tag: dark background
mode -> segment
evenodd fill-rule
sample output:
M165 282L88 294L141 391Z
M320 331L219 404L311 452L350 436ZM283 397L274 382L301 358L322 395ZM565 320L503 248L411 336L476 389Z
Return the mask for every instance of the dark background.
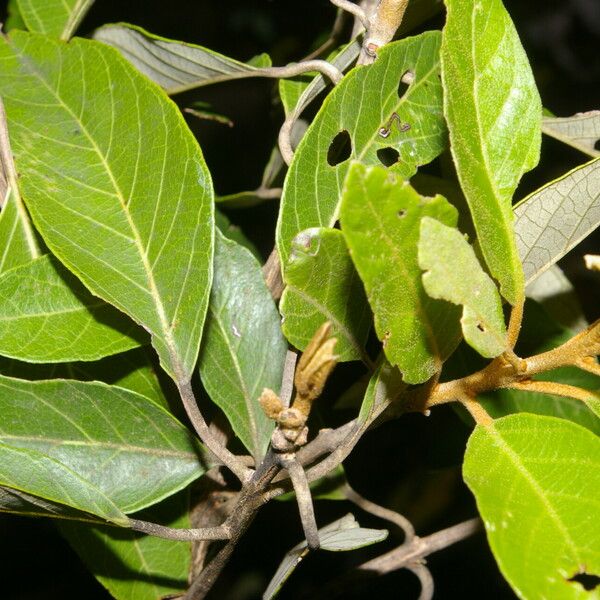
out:
M429 419L412 414L366 435L345 465L350 484L370 499L406 514L422 536L476 514L472 497L460 479L460 465L469 429L451 408L441 407ZM267 51L277 65L299 60L314 47L315 40L324 39L336 13L326 0L254 0L97 0L79 31L85 35L103 23L123 21L136 24L156 34L201 44L243 61ZM560 117L600 107L600 0L505 0L530 59L545 107ZM219 195L257 187L283 117L271 80L246 80L213 86L175 98L182 107L202 99L235 122L235 128L189 118L188 122L198 136ZM0 596L8 600L103 599L108 597L49 521L0 516ZM249 599L258 597L286 551L302 538L294 504L273 502L260 513L213 592L211 598ZM496 567L482 534L432 556L428 563L436 580L436 598L515 598ZM354 553L320 553L304 562L284 588L281 598L297 598L316 589L332 576L400 541L393 531L388 542ZM545 137L540 167L525 177L516 199L587 160L582 154ZM588 240L560 262L581 290L588 319L597 317L600 303L597 281L580 266L583 252L598 252L598 238ZM231 221L244 224L244 230L266 256L272 247L277 206L273 202L248 211L230 211ZM416 598L419 590L414 576L400 571L345 594L344 598ZM320 501L316 503L318 521L322 525L352 511L364 526L381 528L387 525L344 502ZM356 378L353 365L338 367L331 388L343 390L345 381ZM444 22L440 15L423 28L439 27ZM330 419L342 421L349 415L335 413Z

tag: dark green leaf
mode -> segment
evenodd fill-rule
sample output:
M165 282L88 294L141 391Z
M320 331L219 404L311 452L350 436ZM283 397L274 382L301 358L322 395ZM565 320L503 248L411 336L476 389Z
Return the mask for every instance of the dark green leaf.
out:
M215 273L206 326L198 367L202 381L211 398L226 414L236 434L257 460L265 454L273 428L273 422L266 417L258 401L259 396L265 387L278 391L281 385L286 349L286 344L281 331L279 314L264 281L259 262L244 248L217 233L215 256Z
M164 369L182 383L190 377L196 360L211 280L213 211L211 179L196 141L185 124L176 106L153 84L134 70L115 50L97 42L75 39L66 44L42 36L15 32L0 42L0 93L4 98L23 195L37 228L52 251L94 293L132 317L150 332Z
M36 464L45 469L50 462L60 464L60 471L70 470L124 512L131 512L153 504L181 489L202 474L205 469L200 447L195 444L189 432L169 413L145 398L127 390L103 384L61 380L33 382L0 377L0 411L3 416L0 426L0 442L40 456L35 459L24 455L22 471L37 476ZM0 483L37 495L106 517L101 513L52 495L14 485L5 479ZM56 487L68 498L72 491L65 484Z
M332 322L332 333L338 340L335 351L341 361L364 359L368 362L364 348L371 322L371 318L362 283L352 263L344 237L338 229L315 228L300 233L292 242L292 252L285 267L287 275L287 284L280 303L280 310L283 316L283 330L290 343L303 351L319 327L326 321Z
M600 557L597 546L600 535L600 521L598 517L598 491L600 487L600 439L588 430L563 419L525 414L503 417L488 427L477 426L468 443L463 471L465 480L474 494L488 534L488 539L500 569L520 598L591 598L593 594L586 593L580 583L568 580L583 572L592 575L600 574Z
M460 338L458 318L461 310L449 303L432 299L423 287L417 258L420 220L426 215L452 226L456 224L457 212L443 197L423 198L409 185L392 173L381 167L368 168L359 163L354 163L347 178L341 210L341 226L358 272L363 281L374 316L377 335L383 341L385 353L390 363L399 367L407 383L423 383L439 370L443 362L455 348Z
M483 3L478 0L446 0L447 14L441 53L444 90L444 107L450 133L451 148L458 176L470 208L481 248L491 275L499 281L502 295L513 305L523 297L523 275L513 231L512 196L523 173L533 168L538 163L541 135L541 103L528 60L510 17L499 0Z

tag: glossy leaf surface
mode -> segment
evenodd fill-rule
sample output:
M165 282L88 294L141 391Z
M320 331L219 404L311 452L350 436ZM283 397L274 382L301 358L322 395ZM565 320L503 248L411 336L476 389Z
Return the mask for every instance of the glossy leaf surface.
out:
M600 439L588 430L563 419L525 414L503 417L488 427L477 426L468 443L463 470L465 480L474 494L487 531L489 541L501 571L520 598L542 597L564 599L593 597L579 584L568 580L581 572L593 575L600 572L600 557L597 546L600 535L600 521L598 517L598 490L600 486Z
M419 383L427 380L440 369L443 362L455 348L460 338L459 321L460 310L449 303L433 299L426 293L421 281L421 271L418 264L419 223L423 217L429 216L451 226L456 225L457 211L442 197L424 198L401 179L381 167L366 167L356 162L351 169L346 182L341 210L341 226L357 270L364 284L368 299L374 314L376 334L383 342L385 354L390 363L399 367L407 383Z
M332 227L338 219L343 184L352 159L371 165L380 165L390 157L395 158L394 170L405 176L413 174L418 166L430 162L443 151L446 143L446 131L442 111L442 92L439 76L439 52L440 36L438 32L430 32L389 44L383 48L374 64L354 69L331 92L303 138L286 177L277 231L277 246L284 266L291 251L291 241L301 231L314 227ZM400 83L407 73L415 79L411 85ZM389 133L385 136L380 135L382 128Z
M116 309L90 294L73 275L47 255L13 269L0 276L0 354L28 362L61 362L94 360L131 349L148 341L146 333Z
M457 229L447 226L432 218L426 217L421 220L418 261L420 267L425 271L422 278L424 287L429 296L463 306L461 325L465 340L483 356L489 358L496 357L507 349L506 331L500 296L493 281L483 270L472 248L461 233Z
M270 59L265 55L261 55L260 59L252 64L241 62L204 47L160 37L145 31L141 28L124 24L104 25L94 33L94 39L114 47L143 74L161 86L168 94L173 94L194 88L238 78L242 75L255 74L259 68L270 66Z
M53 461L61 465L61 469L71 471L125 512L132 512L153 504L181 489L205 471L200 447L195 444L190 433L169 413L145 398L127 390L95 382L91 383L63 380L32 382L0 377L0 405L3 418L0 424L0 442L42 456L44 465ZM24 474L30 471L33 477L37 472L33 459L30 467L22 467ZM25 489L30 493L61 502L60 498ZM71 506L84 510L90 509L63 501ZM63 493L70 494L70 488L62 485ZM2 484L10 486L6 479Z
M204 338L198 366L202 381L212 400L223 410L240 440L257 459L263 456L268 445L274 424L266 417L258 401L263 388L267 387L278 392L281 385L284 364L287 347L281 331L280 318L272 298L266 287L259 263L246 249L218 234L215 255L215 274Z
M332 322L332 335L338 339L335 350L339 361L358 360L365 357L364 346L370 325L371 318L362 283L351 260L343 234L337 229L315 228L300 233L292 242L293 249L286 266L287 284L280 302L280 310L283 316L283 330L287 338L297 348L303 351L321 325L326 321Z
M65 40L69 39L95 0L17 0L19 11L29 31L45 34Z
M139 533L126 529L67 522L62 522L58 527L89 569L116 600L157 600L169 594L181 593L187 589L188 570L191 562L191 543L164 539ZM190 528L187 512L187 494L181 493L140 514L139 518L177 528Z
M513 234L512 196L523 173L533 168L538 163L541 139L541 103L529 63L510 17L499 0L483 3L478 0L446 0L447 15L442 44L442 75L444 87L444 108L450 134L451 148L457 173L471 212L481 248L491 275L499 282L502 295L513 305L523 294L523 274Z
M584 238L591 234L600 224L600 159L595 159L573 170L529 195L515 207L515 230L518 251L522 261L526 282L529 283L555 263Z
M4 98L23 195L36 226L52 251L93 292L141 323L151 334L163 367L173 377L184 382L190 377L197 355L211 278L213 213L211 180L200 150L175 105L153 84L135 71L115 50L96 42L76 38L66 45L38 35L15 32L0 42L0 92Z

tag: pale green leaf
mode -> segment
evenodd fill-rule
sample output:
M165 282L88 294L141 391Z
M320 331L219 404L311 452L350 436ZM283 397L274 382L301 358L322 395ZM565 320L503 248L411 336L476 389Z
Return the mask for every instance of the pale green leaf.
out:
M212 272L213 205L211 180L201 152L175 105L154 85L133 69L115 50L96 42L76 38L67 44L37 35L15 32L0 42L0 93L4 98L22 193L35 224L53 253L84 282L91 292L119 308L150 332L165 371L182 383L189 379L196 361Z
M0 355L31 362L52 362L89 361L125 351L148 342L147 334L121 313L103 301L89 294L77 279L49 256L44 256L6 272L0 276Z
M130 530L104 526L99 527L80 523L62 522L58 527L91 572L116 600L158 600L170 594L182 593L187 589L189 568L191 561L191 543L164 539L135 532ZM191 528L187 511L188 505L187 494L181 493L136 516L145 520L176 528Z
M458 176L470 208L480 245L491 275L499 281L502 295L513 305L523 296L523 275L513 231L512 196L523 173L533 168L538 163L541 139L541 103L528 60L510 17L499 0L446 0L447 17L444 29L441 55L444 90L444 108L450 134L451 149Z
M277 230L277 244L282 263L285 265L291 250L291 241L301 231L314 227L331 227L337 222L343 184L352 158L371 165L389 164L389 158L397 159L392 169L404 176L410 176L420 165L428 163L442 152L446 144L446 131L442 111L442 92L439 76L439 32L428 32L421 35L389 44L382 49L373 65L359 67L351 71L331 92L302 140L286 177ZM344 144L344 138L349 144L344 155L337 156L336 149ZM401 79L408 74L415 79L412 84L401 84ZM383 137L379 131L389 125L389 135Z
M94 0L16 0L20 13L28 29L33 32L45 34L65 40L69 39L93 4Z
M153 504L183 488L205 471L201 447L195 443L190 433L170 413L142 396L124 389L96 382L91 383L63 380L32 382L0 376L0 411L3 416L0 426L0 443L44 455L44 464L50 461L60 462L62 469L70 469L124 512L132 512ZM2 480L1 483L47 499L62 502L83 510L89 509ZM31 469L24 464L21 469L26 473Z
M484 357L492 358L497 356L507 349L506 329L503 315L501 298L494 283L486 272L481 267L473 249L462 234L455 228L449 227L432 218L426 217L421 220L418 258L420 267L425 271L422 278L425 289L429 296L463 306L461 325L465 340Z
M128 519L113 501L100 490L74 470L57 460L39 451L25 447L17 447L0 442L0 485L43 498L53 503L64 504L77 510L93 514L122 526L127 526Z
M465 480L474 494L487 531L488 539L500 569L520 598L584 599L593 597L579 583L568 580L583 572L592 575L600 574L600 553L598 549L600 530L598 491L600 487L600 439L588 430L563 419L525 414L503 417L487 427L477 426L468 443L463 470Z
M534 192L520 202L515 208L515 230L518 251L522 261L526 283L532 281L561 258L583 239L591 234L600 224L600 157L576 168Z
M266 417L258 401L264 387L279 391L281 384L287 347L281 331L279 314L264 281L259 262L244 248L217 233L215 255L215 273L204 337L198 367L202 381L210 397L223 411L228 418L236 434L258 461L266 451L273 428L273 422Z
M593 157L600 156L600 150L597 148L597 144L600 139L600 111L596 110L582 113L578 113L569 117L555 117L545 116L542 121L542 132Z
M94 39L114 47L137 69L147 77L158 84L169 94L175 94L190 89L243 77L256 76L262 68L270 66L270 59L265 55L261 55L258 61L254 59L247 64L225 56L207 48L193 44L171 40L154 35L138 27L124 24L105 25L94 32Z
M419 221L428 215L450 225L456 225L457 211L442 197L424 198L400 178L381 167L368 168L356 162L351 169L346 182L341 210L341 225L353 260L365 287L368 299L374 314L376 334L383 343L385 353L391 364L399 367L407 383L422 383L439 371L443 362L455 348L460 338L458 318L460 310L447 302L432 299L423 288L418 260Z
M292 242L292 251L286 264L287 284L280 302L280 310L283 316L283 330L290 343L303 351L319 327L327 320L332 323L332 335L338 339L335 350L340 362L362 359L369 362L363 347L372 321L362 283L351 260L343 234L337 229L315 228L300 233Z
M385 540L388 534L387 530L378 530L361 528L351 513L320 529L319 530L320 549L331 551L348 551L361 548ZM303 541L290 550L285 556L262 596L263 600L269 600L277 595L285 582L296 568L309 552L306 541Z
M371 423L380 414L407 388L398 369L389 364L385 359L378 366L370 379L362 401L358 418L358 422L362 425Z

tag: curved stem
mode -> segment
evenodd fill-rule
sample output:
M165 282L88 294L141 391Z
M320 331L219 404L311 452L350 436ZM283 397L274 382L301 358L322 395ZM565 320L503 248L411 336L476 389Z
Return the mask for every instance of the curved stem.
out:
M154 523L136 519L129 519L130 528L137 531L160 538L181 541L221 540L226 540L231 538L231 532L229 526L225 524L219 526L213 527L195 529L173 528L164 526Z

